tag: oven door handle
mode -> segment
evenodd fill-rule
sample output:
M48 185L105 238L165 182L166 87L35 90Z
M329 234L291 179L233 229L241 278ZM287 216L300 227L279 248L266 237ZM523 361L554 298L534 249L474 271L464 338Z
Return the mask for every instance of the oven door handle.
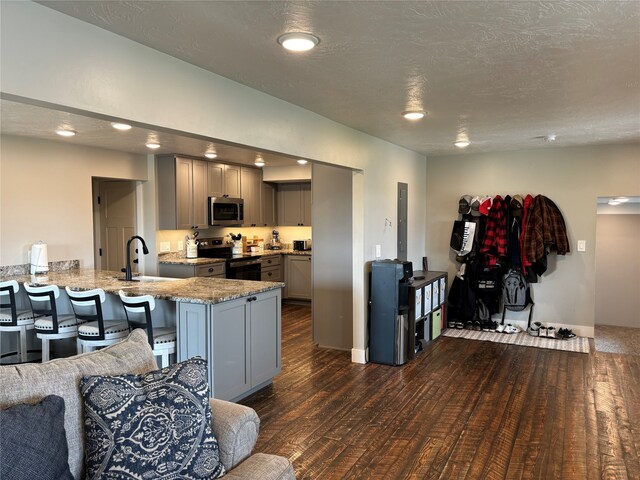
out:
M259 257L258 259L254 259L240 260L229 262L229 268L237 268L247 266L255 265L259 265L261 264L261 260Z

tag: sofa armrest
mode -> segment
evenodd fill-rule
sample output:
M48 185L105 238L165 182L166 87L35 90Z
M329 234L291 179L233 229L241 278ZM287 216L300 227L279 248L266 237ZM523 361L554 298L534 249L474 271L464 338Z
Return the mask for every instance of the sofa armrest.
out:
M252 408L226 401L211 398L210 403L212 414L212 430L218 441L220 452L220 460L228 471L250 456L258 437L260 422L259 418Z

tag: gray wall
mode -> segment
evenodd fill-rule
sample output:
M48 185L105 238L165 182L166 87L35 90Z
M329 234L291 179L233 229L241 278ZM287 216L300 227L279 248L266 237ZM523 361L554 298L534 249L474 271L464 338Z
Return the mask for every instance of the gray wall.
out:
M564 257L551 255L549 272L533 288L535 307L533 319L575 329L578 334L592 336L595 316L595 274L596 208L598 197L615 195L638 196L640 190L640 144L625 145L561 148L554 147L523 151L436 157L427 159L427 251L431 269L448 271L452 276L458 265L450 254L449 243L452 223L457 217L457 205L459 197L464 194L480 195L511 194L543 194L553 200L561 210L566 222L572 252ZM579 239L586 240L587 252L575 252L576 243ZM507 318L519 321L526 317L525 313L508 312Z
M353 297L352 280L352 178L353 174L351 170L332 166L315 164L313 167L312 178L313 271L313 309L314 341L321 346L342 349L350 349L353 343L352 310Z
M638 244L640 240L640 214L631 214L615 215L597 214L596 246L595 323L599 325L613 325L640 328L640 249Z

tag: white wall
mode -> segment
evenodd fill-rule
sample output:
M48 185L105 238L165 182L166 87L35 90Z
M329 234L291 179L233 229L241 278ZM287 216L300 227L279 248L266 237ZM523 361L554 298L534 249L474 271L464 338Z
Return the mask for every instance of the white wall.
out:
M15 265L27 263L27 252L33 242L41 240L48 244L49 261L79 259L82 267L92 268L94 264L93 245L92 177L145 180L147 176L145 157L129 154L50 141L28 139L24 137L1 136L0 144L0 265Z
M427 158L427 251L431 269L448 271L451 277L458 265L450 256L449 241L453 219L457 219L457 206L459 197L465 194L542 194L553 200L562 212L567 226L572 252L564 257L551 254L549 270L533 288L535 305L534 320L560 325L567 325L584 335L593 336L594 316L595 276L596 204L598 196L637 196L640 192L640 144L629 145L564 148L547 148L529 151L507 152L479 155L473 154ZM586 240L587 250L583 253L575 251L577 239Z
M398 181L409 183L409 260L418 261L424 253L425 232L424 195L425 164L423 156L344 126L296 106L239 84L116 35L31 2L1 2L0 27L0 86L5 96L53 104L223 140L363 170L364 175L354 177L353 212L359 215L354 220L353 252L354 262L354 348L364 351L366 338L365 325L364 264L373 258L374 244L382 244L383 256L395 256L396 185ZM386 216L393 222L393 231L383 229Z

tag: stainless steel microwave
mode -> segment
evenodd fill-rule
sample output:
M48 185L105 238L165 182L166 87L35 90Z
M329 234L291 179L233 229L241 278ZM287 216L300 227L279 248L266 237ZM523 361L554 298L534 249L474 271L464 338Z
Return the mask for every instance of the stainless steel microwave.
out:
M209 224L213 226L230 226L241 225L244 220L244 204L243 199L239 198L219 197L209 197Z

